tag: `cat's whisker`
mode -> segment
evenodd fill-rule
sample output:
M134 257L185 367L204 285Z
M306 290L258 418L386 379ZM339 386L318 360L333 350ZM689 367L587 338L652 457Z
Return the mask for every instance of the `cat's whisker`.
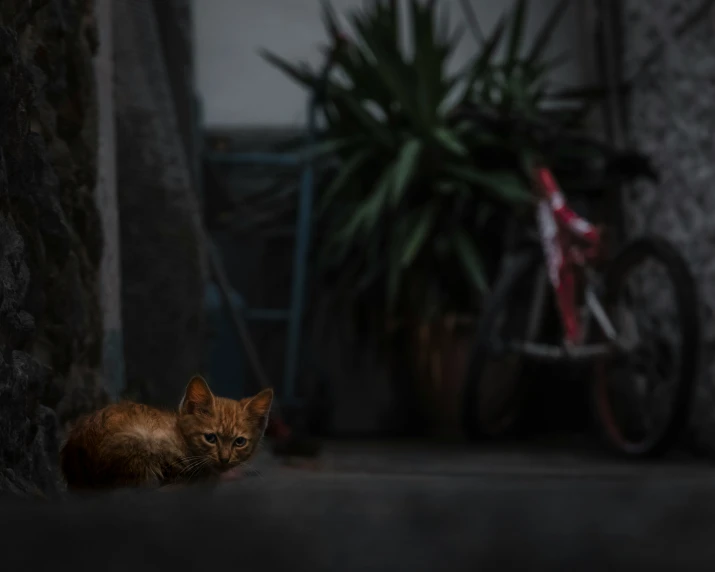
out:
M247 461L246 460L243 464L245 467L257 476L261 478L265 478L261 471L259 469L255 468L255 466Z
M204 462L204 457L200 457L185 465L179 472L177 476L180 477L199 466Z
M204 458L204 455L198 455L192 456L182 457L177 460L173 461L170 465L171 467L182 466L189 462Z
M178 476L181 477L185 476L188 473L196 468L200 462L196 461L198 462L188 465L182 469Z
M171 461L173 462L169 463L169 467L173 469L180 469L184 467L186 463L187 462L183 459L178 459L180 460Z
M209 463L210 458L206 458L201 461L198 464L195 469L188 478L190 482L196 474L205 466Z
M202 457L204 456L195 456L197 457L186 458L179 460L178 463L179 464L185 467L190 466L204 458Z
M206 458L202 456L203 457L199 457L186 465L179 474L181 475L185 473L206 462Z

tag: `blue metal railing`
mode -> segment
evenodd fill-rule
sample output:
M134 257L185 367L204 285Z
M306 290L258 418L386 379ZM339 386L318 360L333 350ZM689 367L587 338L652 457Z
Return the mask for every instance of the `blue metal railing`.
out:
M296 392L307 274L307 265L311 236L311 224L314 189L314 170L310 154L252 152L241 153L207 151L202 154L204 160L214 164L241 166L280 166L301 168L300 185L297 214L291 290L289 308L281 309L248 308L237 293L232 293L230 303L238 305L237 309L247 320L260 321L286 320L288 328L283 383L280 400L286 405L294 405L298 403ZM308 105L308 114L306 142L310 148L316 139L316 117L319 99L324 94L335 53L333 52L327 59Z
M314 175L310 157L292 153L248 152L243 153L204 151L203 156L204 160L213 164L235 166L266 166L297 167L301 168L293 262L290 304L289 308L253 308L248 306L240 295L234 291L231 297L239 312L247 321L285 321L287 325L287 336L283 385L281 389L281 401L287 405L295 405L299 402L296 393L305 292L312 212ZM313 142L314 119L313 102L311 101L308 126L308 141Z

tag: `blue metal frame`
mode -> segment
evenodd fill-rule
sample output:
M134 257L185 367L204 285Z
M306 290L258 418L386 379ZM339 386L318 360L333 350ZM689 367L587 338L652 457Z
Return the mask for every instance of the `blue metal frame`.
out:
M295 395L303 317L305 291L314 188L314 171L311 153L305 156L286 153L239 153L213 152L204 155L207 160L225 164L246 165L302 166L302 171L298 205L296 239L294 254L290 308L273 310L242 308L245 317L251 320L280 320L287 319L288 329L285 370L281 397L284 405L293 405L299 402ZM344 45L344 40L339 38L326 59L308 104L307 142L310 147L316 140L316 117L319 101L327 92L329 75L339 49Z
M206 160L216 164L278 166L289 166L302 167L296 227L296 240L294 249L293 270L290 307L286 309L247 308L240 295L236 294L241 311L247 320L256 321L286 321L288 329L283 385L281 393L281 400L284 405L295 405L299 403L296 393L305 292L314 190L314 172L311 157L288 153L249 153L207 152L202 155ZM311 145L315 138L315 98L311 98L308 111L307 140Z
M224 164L244 166L249 165L290 166L299 166L305 161L301 156L294 154L268 153L242 153L220 152L213 151L206 154L207 158L212 162L219 164Z

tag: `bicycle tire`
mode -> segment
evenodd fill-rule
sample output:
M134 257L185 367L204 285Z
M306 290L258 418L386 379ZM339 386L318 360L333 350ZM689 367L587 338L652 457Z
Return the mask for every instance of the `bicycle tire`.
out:
M491 342L498 319L506 309L514 308L513 298L518 286L523 285L526 278L537 269L539 264L543 264L543 258L538 251L529 250L516 255L511 267L503 273L485 303L485 310L478 322L475 339L472 345L463 394L463 426L466 437L470 440L487 439L510 436L519 430L523 415L525 397L523 379L518 380L519 386L517 390L521 392L518 405L519 409L515 414L510 425L499 431L488 430L480 420L480 391L486 369L489 363Z
M674 246L660 237L646 236L631 241L623 247L606 269L605 277L604 306L607 311L617 298L619 287L625 275L645 258L650 257L659 261L667 271L675 296L682 347L677 379L669 418L661 430L651 438L639 443L630 442L617 434L618 429L613 427L612 411L607 410L605 387L608 378L603 359L596 364L591 394L594 416L602 436L610 447L620 453L630 457L639 458L657 457L665 453L675 442L688 422L698 373L700 354L700 338L699 301L696 283L689 266Z

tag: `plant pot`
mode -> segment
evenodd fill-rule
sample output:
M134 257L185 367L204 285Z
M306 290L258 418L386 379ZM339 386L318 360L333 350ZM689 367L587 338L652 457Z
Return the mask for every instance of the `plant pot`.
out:
M427 433L431 436L440 438L455 439L461 438L463 434L462 411L462 397L464 380L466 375L473 336L474 322L473 318L448 316L429 323L414 326L409 330L410 344L408 358L416 395L416 403Z

